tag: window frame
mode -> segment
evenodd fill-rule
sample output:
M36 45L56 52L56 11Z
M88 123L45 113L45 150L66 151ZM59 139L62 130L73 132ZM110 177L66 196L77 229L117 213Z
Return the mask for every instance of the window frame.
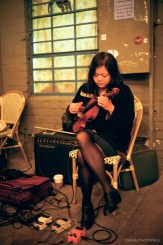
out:
M45 4L48 6L49 1L37 4L32 4L32 0L28 0L28 7L29 29L29 33L30 41L29 51L30 75L30 84L31 94L37 96L74 96L77 91L79 87L78 83L82 83L87 81L82 79L80 80L77 79L77 69L82 68L86 68L87 70L89 66L77 66L77 56L82 54L85 55L93 55L97 53L98 51L98 38L97 34L98 30L98 21L85 23L85 25L89 23L90 24L95 23L97 30L96 35L87 37L87 35L86 38L94 38L96 41L96 49L90 50L77 51L76 48L76 40L82 39L85 38L85 37L81 37L77 38L74 33L74 36L73 40L75 40L75 51L65 52L54 52L54 48L51 53L48 53L34 54L34 44L37 43L43 43L47 41L44 41L34 42L33 37L33 32L37 30L38 29L33 29L32 25L32 21L35 19L40 18L50 17L51 24L51 28L40 28L39 30L47 29L51 30L51 34L53 34L53 30L55 29L52 24L53 20L53 16L56 16L63 15L63 13L52 13L47 13L47 15L37 16L32 16L32 6L35 6ZM54 89L55 83L60 82L66 82L64 81L55 80L54 77L55 70L66 69L71 69L72 67L67 68L69 67L56 68L54 65L54 59L55 57L64 56L70 56L68 55L73 55L75 59L75 67L74 65L75 73L75 77L74 81L75 85L75 91L70 93L58 93L54 91ZM41 71L49 70L49 68L33 68L33 59L36 58L45 58L47 57L51 57L52 59L52 66L50 69L52 72L52 81L50 81L52 85L52 89L53 89L52 93L35 93L34 88L35 83L49 83L48 81L44 82L38 81L40 82L35 82L33 78L34 71L40 70ZM97 0L96 1L96 7L90 8L85 9L85 11L95 10L96 12L96 20L97 18ZM75 10L67 12L64 13L65 14L74 13L74 19L75 17L75 13L81 12L84 10L80 9L82 10ZM51 40L50 41L53 49L53 43L58 41L53 40L53 35ZM78 24L75 23L74 28L74 32L76 27L81 25L80 23ZM61 39L63 40L67 40L66 37L65 39ZM67 26L71 26L73 25L69 25Z

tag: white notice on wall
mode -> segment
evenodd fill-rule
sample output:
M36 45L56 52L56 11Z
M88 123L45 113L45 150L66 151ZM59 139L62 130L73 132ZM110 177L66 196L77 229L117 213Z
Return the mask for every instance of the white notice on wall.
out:
M134 0L114 0L114 19L117 20L122 19L133 18L134 16Z

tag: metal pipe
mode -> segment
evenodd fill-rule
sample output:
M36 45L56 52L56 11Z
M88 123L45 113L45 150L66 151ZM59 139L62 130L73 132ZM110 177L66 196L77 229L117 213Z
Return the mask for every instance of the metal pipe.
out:
M153 66L154 64L153 60L154 54L153 49L154 51L154 46L153 48L154 43L153 38L154 40L154 26L153 9L153 0L150 0L150 65L149 82L149 147L152 148L153 148L154 137L153 121L154 103L154 85L153 87L154 74L153 70L154 70Z

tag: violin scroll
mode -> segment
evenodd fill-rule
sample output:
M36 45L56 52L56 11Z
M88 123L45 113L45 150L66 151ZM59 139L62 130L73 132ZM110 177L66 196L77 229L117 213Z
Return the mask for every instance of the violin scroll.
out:
M116 88L113 88L110 92L106 93L105 97L106 96L109 98L114 97L114 96L119 94L119 88L115 87Z

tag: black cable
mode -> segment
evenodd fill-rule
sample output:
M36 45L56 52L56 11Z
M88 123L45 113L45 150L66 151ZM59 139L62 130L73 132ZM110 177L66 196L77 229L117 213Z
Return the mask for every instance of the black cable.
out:
M17 207L13 207L9 205L3 205L2 209L0 213L0 226L5 226L13 224L12 225L17 221L19 214L20 216L21 210L16 208ZM13 212L10 212L6 209L11 208L12 208Z
M64 241L61 241L57 243L49 242L45 242L47 241L43 242L45 241L38 241L34 243L37 244L42 244L40 243L44 244L57 245L64 243Z
M98 227L103 228L97 230L91 234L92 238L90 237L83 236L82 239L85 240L91 240L101 244L110 244L114 242L118 239L118 236L116 232L106 227L102 226L96 222L94 220L94 225L95 223ZM97 208L93 211L96 213L94 218L96 218L98 215L100 208L103 208L104 207L103 202L101 206L100 204L103 200L103 197L102 197L99 202ZM102 233L106 233L106 238L102 239L98 239L97 236L97 235L102 232ZM101 237L100 234L99 236Z
M72 203L69 203L67 196L62 192L58 190L54 189L56 191L62 195L64 196L64 198L58 199L57 200L58 203L62 202L62 200L65 200L67 204L68 205L60 206L58 205L60 204L56 205L54 205L51 201L50 203L47 199L46 202L47 202L52 205L52 206L56 208L61 209L67 208L68 210L68 214L71 219L70 208L70 204ZM52 208L47 208L49 209L45 209L48 210ZM55 200L56 202L56 199Z
M66 195L62 192L57 189L53 188L53 190L54 190L59 193L65 197L58 199L54 197L53 196L53 200L57 202L58 204L58 206L54 205L52 202L52 200L49 201L49 199L47 202L52 205L59 208L60 209L67 208L69 209L73 201L74 197L74 191L72 187L71 185L73 195L72 193L72 196L71 201L69 201ZM64 201L68 204L64 206L62 206L59 207L59 204L63 201L61 200L66 200ZM56 196L56 193L55 194Z
M48 241L51 237L53 231L51 229L50 233L47 238L42 241L37 241L33 243L38 244L42 244L40 243L46 244L57 245L63 243L63 240L59 241L61 242L56 243L48 242Z
M65 197L65 202L66 200L67 205L62 208L66 207L70 208L71 201L69 204L69 201L66 195L62 192L57 189L57 191L54 187L55 192L56 190L57 192ZM61 200L64 198L60 199Z
M34 242L38 244L39 243L44 243L51 244L46 242L50 239L52 232L51 230L50 233L48 237L42 241L40 241Z
M104 227L100 225L95 222L93 223L95 224L101 228L103 229L99 229L93 232L90 236L92 236L92 238L90 237L82 236L81 239L83 240L94 241L101 244L110 244L114 242L118 239L118 236L116 232L108 228ZM105 235L106 238L102 239L97 238L97 236L98 234L100 238L101 236L102 235L98 233L106 233L106 237Z
M103 227L104 229L97 230L94 232L93 232L91 236L94 238L92 238L84 236L80 238L83 240L94 241L101 244L110 244L116 241L118 237L118 235L113 231L105 227ZM105 233L109 236L103 239L99 239L94 236L97 236L98 233L102 233L101 232ZM99 235L100 237L102 236L100 235Z
M95 222L96 225L102 228L102 230L97 230L97 231L93 233L93 237L96 242L103 244L110 244L114 242L118 239L118 234L114 231L113 230L102 226ZM98 239L98 241L95 237L95 235L99 232L101 231L105 232L109 234L108 238L104 239Z

